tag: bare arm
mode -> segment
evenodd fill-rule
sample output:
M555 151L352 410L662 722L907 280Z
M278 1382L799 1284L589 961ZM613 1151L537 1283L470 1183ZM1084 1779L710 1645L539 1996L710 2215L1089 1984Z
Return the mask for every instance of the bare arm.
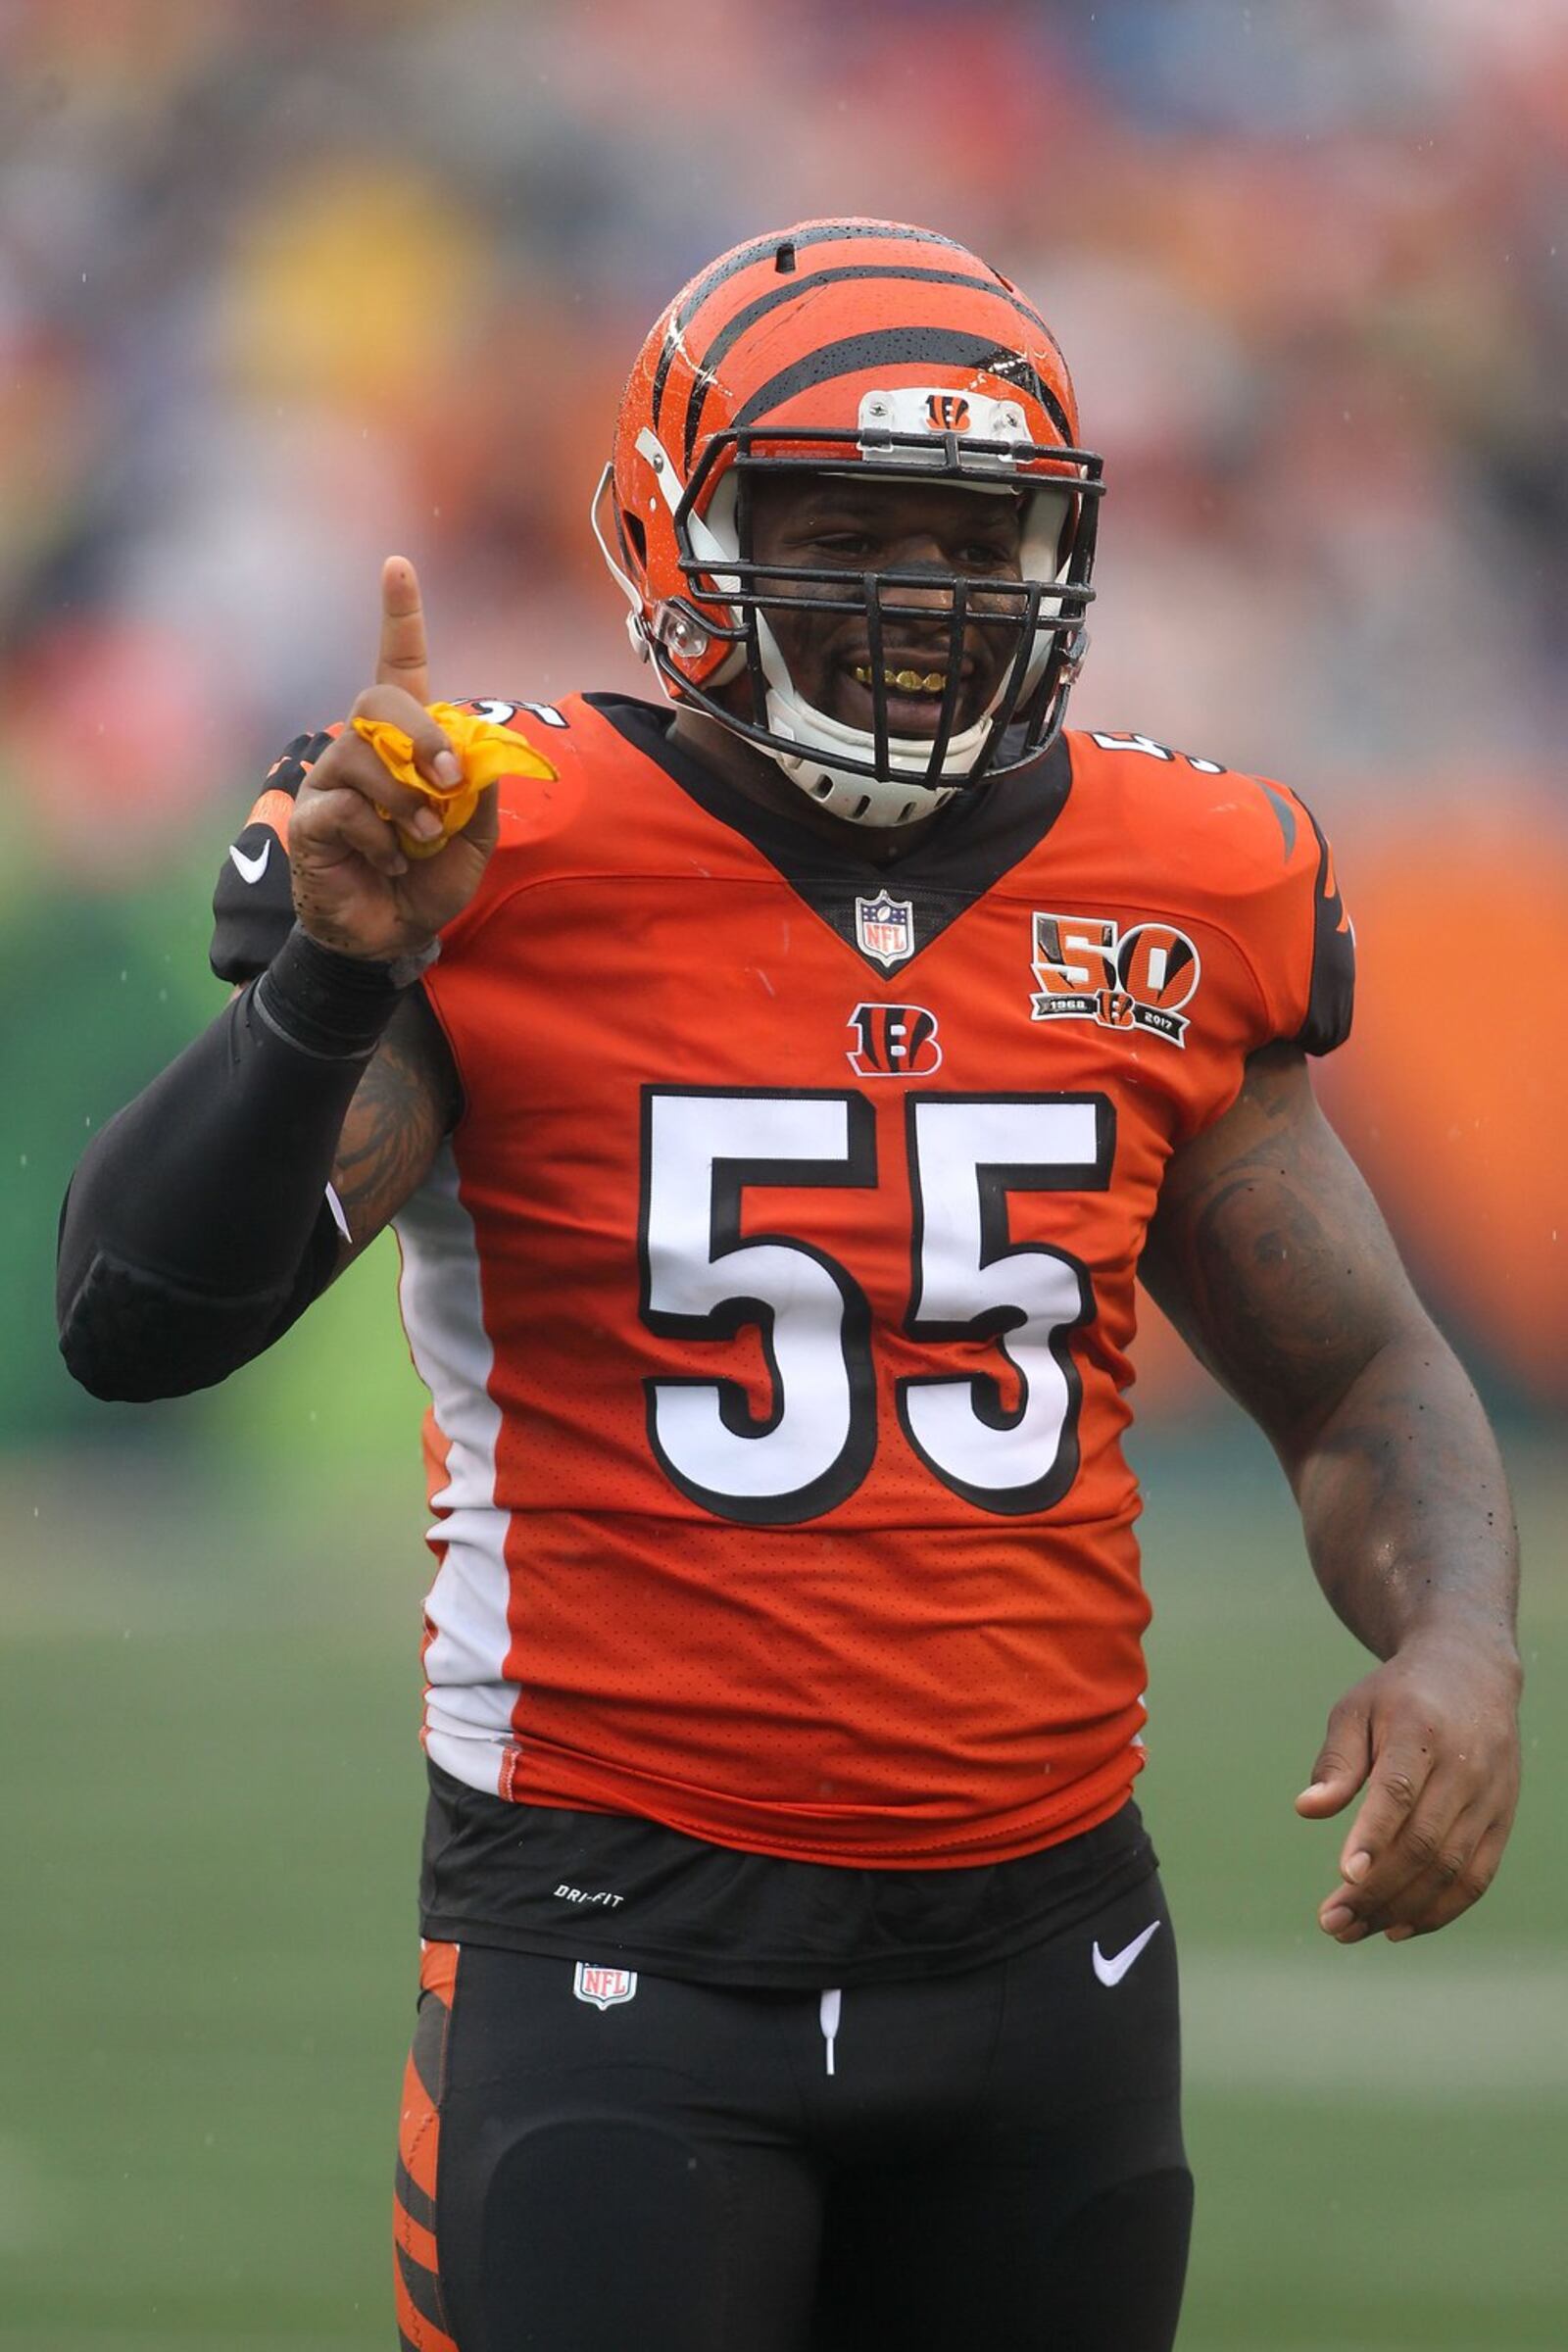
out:
M1444 1925L1477 1898L1494 1874L1517 1800L1516 1544L1502 1464L1470 1382L1413 1294L1374 1200L1315 1103L1302 1055L1282 1046L1254 1056L1233 1110L1172 1159L1142 1269L1149 1287L1201 1359L1267 1432L1294 1486L1316 1576L1343 1622L1385 1662L1337 1706L1300 1810L1314 1818L1340 1811L1365 1783L1369 1787L1341 1855L1343 1880L1319 1914L1328 1931L1350 1942L1381 1929L1396 1937Z

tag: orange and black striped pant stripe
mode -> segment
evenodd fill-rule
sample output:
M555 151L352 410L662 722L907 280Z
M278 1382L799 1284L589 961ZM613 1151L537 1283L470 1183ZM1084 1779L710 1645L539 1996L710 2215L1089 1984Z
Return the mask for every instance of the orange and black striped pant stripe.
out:
M419 2004L415 2034L405 2072L394 2196L394 2284L401 2352L459 2352L447 2319L440 2270L436 2203L442 2106L459 1953L456 1944L431 1942L421 1952Z

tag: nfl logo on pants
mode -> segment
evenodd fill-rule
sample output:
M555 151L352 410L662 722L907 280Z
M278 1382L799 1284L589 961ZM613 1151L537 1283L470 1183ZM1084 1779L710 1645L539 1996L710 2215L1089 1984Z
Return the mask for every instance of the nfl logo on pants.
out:
M594 2005L603 2011L612 2005L631 2000L637 1989L637 1973L620 1967L605 1966L579 1961L575 1967L573 1989L576 1998Z

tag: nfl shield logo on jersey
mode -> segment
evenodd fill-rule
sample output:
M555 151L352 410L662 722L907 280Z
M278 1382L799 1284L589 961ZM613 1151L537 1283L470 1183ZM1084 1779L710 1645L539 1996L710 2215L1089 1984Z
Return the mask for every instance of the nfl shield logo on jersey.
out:
M871 900L856 897L857 939L861 951L888 968L910 956L913 949L912 903L894 900L885 889Z
M578 1961L575 1967L573 1989L575 1997L605 2010L612 2005L630 2000L637 1991L637 1973L626 1969Z

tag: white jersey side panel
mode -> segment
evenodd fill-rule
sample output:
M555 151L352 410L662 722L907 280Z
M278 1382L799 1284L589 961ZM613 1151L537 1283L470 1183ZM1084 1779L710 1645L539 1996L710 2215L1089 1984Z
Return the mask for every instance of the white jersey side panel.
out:
M477 1247L471 1219L460 1199L457 1166L450 1145L445 1145L426 1182L395 1220L402 1252L401 1311L416 1370L430 1392L436 1422L448 1445L445 1484L431 1498L440 1516L430 1533L446 1552L425 1603L433 1631L425 1652L425 1745L436 1764L470 1787L499 1793L517 1690L504 1678L511 1634L507 1611L509 1581L504 1545L508 1518L496 1503L496 1455L502 1416L488 1390L494 1351L483 1321Z

